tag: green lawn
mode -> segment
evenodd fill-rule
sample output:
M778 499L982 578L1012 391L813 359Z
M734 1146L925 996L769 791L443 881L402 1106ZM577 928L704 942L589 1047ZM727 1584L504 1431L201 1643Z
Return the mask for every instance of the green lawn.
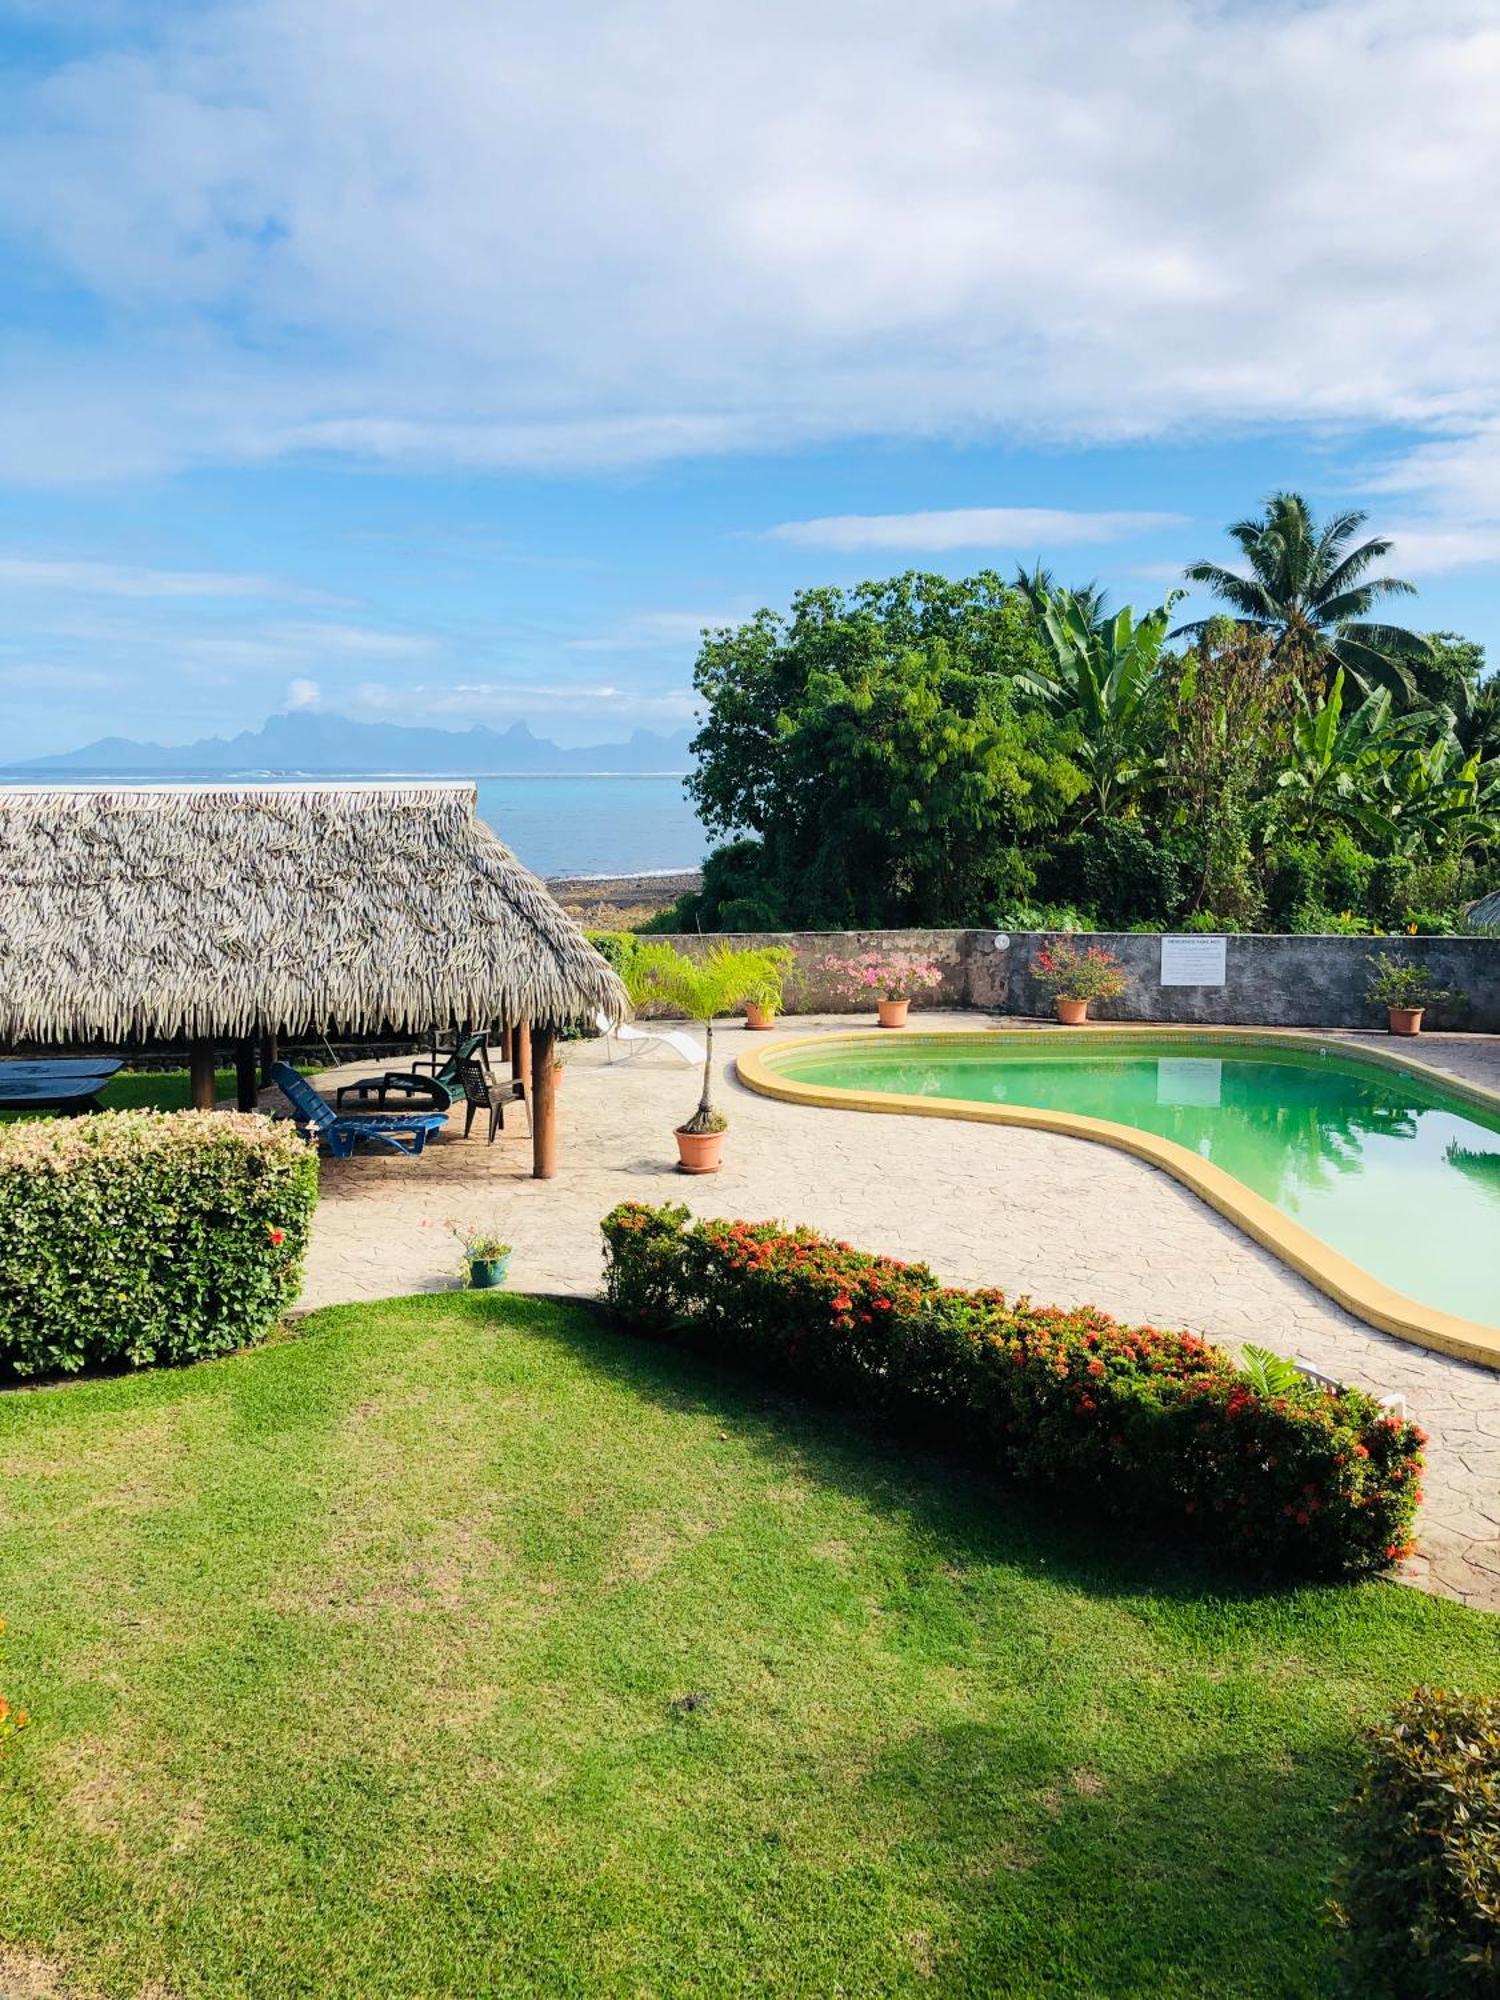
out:
M0 1609L10 1620L7 1690L36 1714L0 1784L0 1938L66 1968L73 1993L265 1996L889 1994L1292 1997L1331 1990L1323 1905L1353 1762L1351 1731L1418 1680L1500 1687L1500 1624L1392 1585L1260 1597L1102 1534L1060 1527L968 1474L546 1302L456 1294L322 1312L286 1343L192 1369L0 1395Z
M190 1073L183 1069L162 1071L121 1071L109 1080L99 1092L102 1108L113 1110L145 1108L172 1111L189 1108ZM234 1099L237 1075L232 1068L215 1071L215 1095L221 1101ZM12 1122L30 1117L56 1115L51 1112L39 1113L11 1112L0 1114L0 1122ZM301 1074L315 1074L315 1068L301 1065Z
M114 1110L148 1108L170 1111L188 1108L190 1079L187 1070L122 1072L111 1079L99 1094L103 1108ZM215 1071L215 1094L218 1099L233 1099L236 1087L236 1077L233 1069Z

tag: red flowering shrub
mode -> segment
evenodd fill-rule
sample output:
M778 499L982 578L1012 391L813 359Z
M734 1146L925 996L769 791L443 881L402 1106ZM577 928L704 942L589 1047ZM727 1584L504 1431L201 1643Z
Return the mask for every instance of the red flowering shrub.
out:
M609 1305L635 1331L688 1337L709 1350L830 1400L903 1420L935 1422L947 1438L1009 1476L1104 1500L1114 1515L1182 1531L1253 1567L1320 1575L1379 1573L1406 1554L1419 1488L1422 1433L1357 1389L1332 1392L1307 1385L1266 1397L1225 1354L1191 1333L1121 1325L1094 1307L1060 1310L992 1291L947 1289L924 1264L905 1264L779 1224L689 1220L686 1209L628 1203L604 1218Z

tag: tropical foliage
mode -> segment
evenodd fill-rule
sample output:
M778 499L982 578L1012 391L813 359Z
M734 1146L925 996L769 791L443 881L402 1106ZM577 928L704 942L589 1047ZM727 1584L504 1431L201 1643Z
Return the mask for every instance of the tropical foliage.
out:
M1006 582L993 570L962 581L914 573L853 589L801 592L785 619L771 612L706 637L695 672L704 710L689 787L708 828L721 836L698 890L657 927L731 931L975 924L1034 929L1029 912L1064 911L1093 926L1430 932L1462 928L1465 904L1500 884L1500 677L1485 675L1482 648L1450 632L1423 637L1370 614L1410 585L1377 569L1390 545L1347 511L1320 525L1299 495L1276 494L1262 516L1231 527L1248 565L1244 574L1201 562L1186 573L1225 600L1225 612L1171 629L1179 592L1149 610L1109 609L1098 585L1064 588L1040 568Z

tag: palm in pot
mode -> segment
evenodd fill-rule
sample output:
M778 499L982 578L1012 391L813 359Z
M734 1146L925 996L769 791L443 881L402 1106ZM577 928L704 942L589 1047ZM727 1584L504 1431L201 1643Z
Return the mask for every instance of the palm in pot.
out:
M643 944L632 956L625 977L633 1006L657 1003L669 1011L703 1025L706 1049L698 1109L676 1130L681 1170L688 1172L709 1172L718 1170L727 1118L712 1104L714 1021L737 1010L764 973L761 953L716 946L702 953L684 954L662 941Z

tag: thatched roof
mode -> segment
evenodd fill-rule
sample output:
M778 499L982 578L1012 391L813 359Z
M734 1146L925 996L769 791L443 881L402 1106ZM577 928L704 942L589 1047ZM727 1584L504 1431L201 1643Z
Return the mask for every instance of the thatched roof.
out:
M1500 927L1500 889L1483 897L1468 907L1465 915L1472 929L1483 931Z
M540 884L478 818L472 784L352 784L0 788L0 1036L9 1041L110 1041L321 1030L354 1034L417 1031L457 1021L527 1020L554 1024L626 1008L620 982Z

